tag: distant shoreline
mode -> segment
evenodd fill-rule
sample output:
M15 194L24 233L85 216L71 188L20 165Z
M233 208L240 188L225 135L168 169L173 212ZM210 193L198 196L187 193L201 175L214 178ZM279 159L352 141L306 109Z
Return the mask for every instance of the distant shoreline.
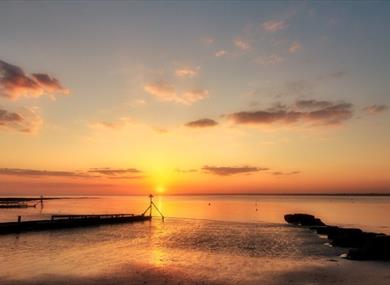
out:
M80 197L76 196L72 197L71 196L59 197L50 197L52 196L46 197L42 197L44 198L38 197L1 197L0 195L0 203L3 202L23 202L34 201L47 200L67 199L85 199L90 197Z
M180 196L184 197L189 196L282 196L301 197L305 196L316 197L378 197L390 197L390 193L173 193L171 194L155 194L156 197L161 196L171 197ZM70 195L54 196L46 195L43 200L70 199L89 199L103 197L145 197L149 194L140 194L118 195L103 195ZM19 202L28 201L34 201L42 199L39 196L33 197L29 195L23 195L5 196L0 195L0 202L9 201Z
M208 194L183 194L171 195L174 196L181 196L181 195L185 196L189 195L190 196L204 195L227 196L389 196L390 198L390 193L217 193L210 193Z

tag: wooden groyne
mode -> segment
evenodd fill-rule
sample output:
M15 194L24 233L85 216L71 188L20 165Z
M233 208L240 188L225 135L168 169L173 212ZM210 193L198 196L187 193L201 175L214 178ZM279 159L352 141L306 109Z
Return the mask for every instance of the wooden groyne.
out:
M164 217L153 201L153 195L149 195L150 203L147 209L141 215L127 214L102 214L72 215L52 215L50 219L42 220L22 221L22 217L18 215L17 222L8 222L0 223L0 234L9 234L26 232L31 231L36 231L51 230L72 228L81 227L86 227L103 225L140 222L149 221L152 219L152 208L155 208L164 221ZM15 198L18 203L23 202L30 198ZM14 198L7 198L2 201L15 202ZM39 200L43 208L43 197L42 195L40 198L32 200ZM149 215L145 214L149 211Z
M17 222L10 222L0 223L0 234L6 234L19 233L31 231L36 231L60 229L95 226L111 224L116 224L149 221L153 217L144 215L122 214L106 214L102 215L52 215L50 220L22 221L20 215Z
M14 197L7 198L5 197L0 197L0 208L2 209L23 208L27 208L32 207L36 208L36 207L39 203L43 209L43 201L48 199L42 196L42 194L40 198L34 198ZM48 198L51 199L53 198ZM36 203L31 203L34 202Z
M307 227L315 231L320 235L326 235L329 240L331 245L343 248L349 248L346 258L353 260L373 260L390 261L390 236L382 233L366 232L358 228L345 228L327 225L318 218L312 215L299 213L297 214L288 214L284 216L286 222L293 225Z
M26 203L0 203L0 208L5 209L21 208L36 207L36 205L30 205Z

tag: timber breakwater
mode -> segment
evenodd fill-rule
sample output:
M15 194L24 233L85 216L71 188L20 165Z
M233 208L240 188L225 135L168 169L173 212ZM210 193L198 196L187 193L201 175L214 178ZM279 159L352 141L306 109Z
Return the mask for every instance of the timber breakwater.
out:
M347 259L356 260L383 260L390 261L390 236L382 233L366 232L358 228L344 228L336 226L327 225L320 219L312 215L304 214L288 214L284 216L285 221L290 224L309 228L320 235L326 235L329 240L331 245L348 249L346 256Z
M53 215L51 219L45 220L22 221L20 215L17 222L10 222L0 223L0 234L9 234L26 232L33 231L52 230L82 227L86 227L113 224L128 223L148 221L152 219L152 217L147 215L119 214L110 214L106 215Z

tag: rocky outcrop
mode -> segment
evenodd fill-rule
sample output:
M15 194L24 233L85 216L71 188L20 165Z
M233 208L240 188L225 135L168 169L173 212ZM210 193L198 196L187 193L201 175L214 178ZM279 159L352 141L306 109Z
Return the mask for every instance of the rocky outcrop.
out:
M348 248L350 248L347 255L347 259L358 260L390 260L390 236L380 233L365 232L357 228L343 228L335 226L331 226L327 225L313 215L297 213L299 214L289 214L284 216L285 221L290 224L308 227L321 235L326 235L333 246Z
M297 225L313 227L314 226L325 226L325 225L320 219L316 218L312 215L304 214L289 214L284 216L285 221L288 223Z
M357 248L349 250L347 257L348 259L357 260L390 260L390 236L382 235L378 235L367 239L363 245Z

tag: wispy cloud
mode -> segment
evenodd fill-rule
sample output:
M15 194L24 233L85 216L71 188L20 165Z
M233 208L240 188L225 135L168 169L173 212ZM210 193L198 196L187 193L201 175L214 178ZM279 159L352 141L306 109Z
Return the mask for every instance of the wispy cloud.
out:
M275 98L288 97L304 97L311 96L313 93L316 85L311 81L305 80L294 80L292 81L287 81L282 83L274 84L268 84L260 88L253 90L250 94L257 97L263 97L264 95Z
M294 41L290 46L288 50L289 50L290 53L295 53L299 51L302 47L302 46L298 41Z
M0 175L4 175L13 176L37 178L42 177L50 177L73 178L91 178L95 179L101 177L107 178L126 179L136 179L144 177L141 175L142 171L134 168L121 169L107 168L93 168L87 171L67 171L45 170L30 169L8 168L0 168Z
M253 95L260 96L269 95L270 97L279 98L288 96L289 97L296 97L300 98L312 96L316 89L319 85L327 83L327 81L339 80L348 74L344 71L336 71L332 72L323 74L316 76L311 79L303 79L293 80L275 84L268 84L260 88L255 89L251 94ZM268 63L264 59L260 58L258 63Z
M176 92L174 86L167 82L163 81L157 81L145 85L144 88L145 91L150 94L162 101L177 101L177 97Z
M154 127L153 129L155 129L153 130L160 134L165 134L169 132L169 130L165 128Z
M123 117L118 120L114 121L102 121L90 123L89 122L88 126L93 129L101 129L116 130L121 129L130 125L134 123L134 122L131 118L127 117Z
M249 50L251 47L251 45L246 41L242 39L238 38L234 40L234 42L235 46L244 51Z
M206 173L222 176L228 176L238 174L250 174L256 172L268 170L268 168L263 168L248 166L228 167L224 166L220 167L221 166L207 166L207 165L201 168Z
M205 44L210 45L214 43L215 41L216 40L212 37L205 37L200 40Z
M316 108L320 109L330 107L334 104L333 103L328 101L309 100L297 100L295 103L296 106L301 109L316 109Z
M90 173L98 174L109 177L114 178L121 178L125 179L136 178L141 178L140 174L143 172L135 168L120 169L116 168L93 168L88 171Z
M175 74L177 77L186 78L191 78L197 75L198 75L199 71L200 71L200 67L180 67L182 68L178 68L175 70Z
M202 100L208 97L208 90L202 89L193 89L183 93L179 98L179 102L190 105L191 104L198 101Z
M369 106L363 108L363 112L364 111L369 114L373 115L377 114L382 113L388 110L388 106L386 105L375 105L377 104Z
M0 129L7 130L15 131L25 133L35 133L41 126L43 121L39 113L37 108L33 107L31 108L23 108L16 112L10 111L5 110L0 108Z
M176 172L181 173L187 174L188 173L195 173L199 171L195 169L175 169Z
M8 112L7 110L1 109L0 110L0 125L7 125L21 122L23 119L20 114L13 112Z
M353 115L352 104L343 102L337 103L322 101L308 100L306 101L297 101L295 105L290 106L280 105L263 110L237 112L226 115L226 117L236 124L272 124L276 123L285 124L291 124L300 122L318 125L338 125L350 119Z
M286 172L274 171L276 172L272 172L272 175L278 176L282 176L287 175L287 176L291 175L295 175L300 174L300 171L296 171Z
M218 57L223 57L223 56L227 55L227 51L225 50L219 50L215 52L215 56Z
M199 88L186 91L181 93L177 93L173 85L172 85L167 82L159 81L153 82L145 85L144 90L151 95L162 101L174 102L183 104L190 105L196 102L204 99L208 97L208 90Z
M50 176L61 177L89 177L88 175L82 172L62 171L41 170L31 169L6 168L0 168L0 175L22 176L31 177L46 177Z
M0 60L0 96L12 99L16 99L20 97L38 97L47 94L47 95L60 94L68 94L69 90L63 87L59 81L59 80L47 74L41 73L37 73L27 74L19 67Z
M277 122L292 123L298 121L300 117L300 113L292 111L278 110L279 111L267 110L262 110L258 111L247 111L232 113L226 116L236 124L269 124Z
M138 99L134 99L131 101L130 101L128 105L132 107L136 107L145 106L147 104L146 100L139 98Z
M335 79L339 79L343 77L347 74L345 71L335 71L337 72L333 72L321 75L317 77L317 80L324 80Z
M288 23L286 21L282 20L272 20L262 23L262 25L263 29L268 32L276 32L284 29L288 27Z
M284 60L285 59L280 56L275 54L271 54L273 55L263 56L258 56L255 60L256 63L266 65L274 65L282 63Z
M201 119L189 122L184 125L191 128L199 128L212 127L218 125L218 124L219 123L214 120L206 118L202 119Z

